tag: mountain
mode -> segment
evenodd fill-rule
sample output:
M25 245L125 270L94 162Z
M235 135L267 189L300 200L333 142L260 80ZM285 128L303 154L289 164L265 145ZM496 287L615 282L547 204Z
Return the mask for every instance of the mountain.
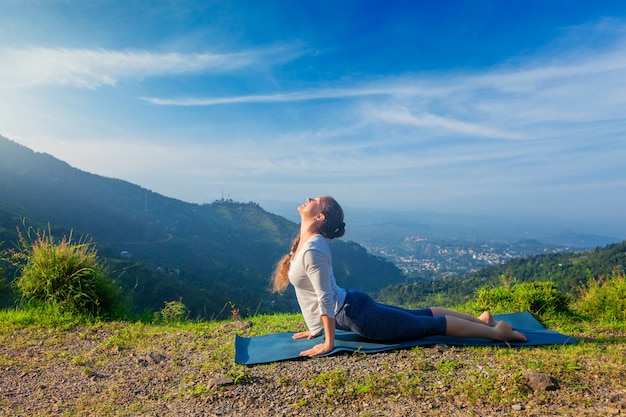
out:
M0 135L0 241L6 249L16 238L16 227L29 226L45 230L50 225L54 237L59 238L71 232L76 240L79 235L91 238L101 256L105 258L111 274L132 298L136 312L161 310L165 301L181 299L195 317L209 318L228 313L232 309L239 309L241 314L274 311L293 311L296 307L293 291L279 298L266 291L275 263L288 251L299 225L280 216L265 211L258 204L221 200L208 204L197 205L167 197L122 180L103 177L79 170L47 154L37 153ZM339 285L371 292L405 280L404 276L393 264L369 253L357 243L334 240L331 244L334 255L334 268Z

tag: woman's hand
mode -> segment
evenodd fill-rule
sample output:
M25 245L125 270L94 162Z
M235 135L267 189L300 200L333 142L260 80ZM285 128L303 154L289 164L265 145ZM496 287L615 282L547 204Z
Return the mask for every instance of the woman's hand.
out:
M309 340L319 336L320 335L312 335L310 331L307 331L303 332L299 332L295 333L292 337L294 340L306 338L309 339Z
M325 338L325 342L317 345L308 350L300 352L300 356L311 357L321 355L329 352L334 349L335 333L336 324L334 318L330 318L326 315L322 315L322 319L324 327ZM300 339L305 338L312 339L321 335L322 334L312 335L310 331L305 332L301 332L293 334L293 339Z
M329 352L335 347L325 342L317 345L310 349L305 351L300 352L300 356L310 357L324 354ZM299 332L295 333L292 337L294 340L301 339L305 338L310 340L321 335L321 334L316 335L312 335L310 331L306 331L304 332Z
M308 350L300 352L300 356L309 357L311 357L321 355L329 352L333 350L334 346L327 343L321 343L323 344L319 344Z

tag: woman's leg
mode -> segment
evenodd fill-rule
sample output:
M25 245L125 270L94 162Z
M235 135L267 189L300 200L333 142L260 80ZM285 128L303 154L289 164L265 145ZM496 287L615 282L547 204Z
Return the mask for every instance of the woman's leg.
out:
M499 341L512 341L524 342L528 339L521 333L513 330L511 326L504 322L495 320L489 311L485 311L478 317L452 310L436 307L430 307L434 316L442 316L446 317L446 335L458 337L479 337Z
M430 309L432 312L433 316L441 316L456 317L460 319L477 323L486 324L493 327L496 326L497 322L493 317L489 311L483 312L479 317L475 317L471 315L456 311L437 307L431 307Z
M527 341L527 338L521 333L516 331L508 324L503 321L499 321L494 327L480 323L452 316L446 316L446 335L458 337L475 337L486 338L498 341L521 342Z
M497 324L497 322L489 311L485 311L478 317L456 311L438 307L433 307L413 310L386 304L379 304L391 309L395 309L410 313L411 314L421 316L451 316L474 322L486 324L493 327Z
M527 341L523 333L515 332L506 322L499 322L493 325L489 325L480 318L493 320L490 314L484 314L479 318L450 310L436 308L432 309L433 316L411 314L411 311L392 306L377 303L367 294L356 291L351 291L342 310L336 317L339 328L349 329L366 338L377 340L399 340L416 339L436 335L446 335L460 337L478 337L501 341Z

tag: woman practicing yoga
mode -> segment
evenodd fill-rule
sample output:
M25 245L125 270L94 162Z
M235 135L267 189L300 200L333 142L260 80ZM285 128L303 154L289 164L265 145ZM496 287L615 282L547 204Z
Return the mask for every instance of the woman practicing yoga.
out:
M332 255L326 239L339 238L345 234L344 211L332 197L308 198L298 209L301 219L300 233L292 245L291 252L279 262L273 277L273 287L276 292L283 292L290 283L294 286L298 302L309 331L294 333L293 339L314 338L324 333L324 342L302 352L300 356L315 356L330 352L334 347L335 329L350 330L365 338L377 341L394 341L420 338L435 335L446 335L460 337L478 337L501 341L511 341L522 342L527 340L525 336L503 321L496 322L488 311L477 317L446 309L435 307L418 310L410 310L375 302L369 295L360 291L342 289L336 283L332 266Z

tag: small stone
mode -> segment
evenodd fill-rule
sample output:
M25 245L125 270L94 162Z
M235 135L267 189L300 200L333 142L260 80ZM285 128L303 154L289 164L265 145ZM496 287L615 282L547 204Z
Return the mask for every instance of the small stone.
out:
M437 356L450 350L450 349L447 345L443 344L437 344L430 347L426 347L423 349L426 354L430 356Z
M208 382L208 387L211 388L221 386L229 385L233 384L233 380L231 378L227 377L219 377L217 378L211 378Z
M245 321L238 320L223 324L220 328L221 329L226 329L245 330L250 329L253 325L254 324L250 321Z
M163 355L155 352L150 352L148 355L148 357L156 364L158 364L167 358Z
M558 389L558 382L552 377L546 374L525 370L522 374L526 380L528 386L529 386L535 391L553 391Z
M524 409L523 408L522 404L513 404L511 408L516 411L520 411Z

